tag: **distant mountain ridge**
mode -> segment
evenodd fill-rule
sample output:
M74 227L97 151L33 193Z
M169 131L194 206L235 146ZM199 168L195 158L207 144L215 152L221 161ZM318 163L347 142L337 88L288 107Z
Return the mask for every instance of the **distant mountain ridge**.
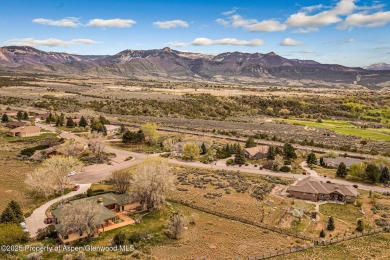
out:
M364 67L364 69L369 70L390 70L390 64L382 63L377 63L366 67Z
M336 64L324 64L311 60L288 59L280 56L273 52L264 54L258 53L227 52L216 55L211 55L196 53L182 52L168 48L148 50L125 50L113 55L86 55L70 54L62 52L47 52L25 46L9 46L0 48L0 68L10 70L62 74L86 75L100 77L122 77L142 79L163 79L220 81L235 82L272 82L276 84L285 83L289 81L297 81L314 85L318 82L324 82L352 84L357 82L364 85L370 85L389 81L389 72L381 72L373 76L369 71L362 68L347 67Z

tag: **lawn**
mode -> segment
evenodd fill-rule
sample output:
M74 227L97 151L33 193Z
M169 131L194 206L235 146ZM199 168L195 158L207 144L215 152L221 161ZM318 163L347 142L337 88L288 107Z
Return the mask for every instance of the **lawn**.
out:
M336 132L344 134L356 136L368 139L371 139L383 141L390 141L390 129L377 129L369 128L363 129L353 125L346 121L323 120L323 122L319 123L315 121L306 120L292 119L282 119L282 121L287 123L303 125L311 127L321 128L335 131Z
M356 223L359 218L363 217L362 213L357 206L350 204L338 204L328 203L326 204L320 205L320 213L327 217L329 216L333 216L333 217L349 223Z

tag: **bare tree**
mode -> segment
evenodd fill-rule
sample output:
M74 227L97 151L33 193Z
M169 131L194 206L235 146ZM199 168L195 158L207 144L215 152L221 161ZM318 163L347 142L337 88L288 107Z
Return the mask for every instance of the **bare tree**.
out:
M43 162L42 166L43 170L47 173L47 178L52 178L62 195L63 195L65 189L69 183L69 178L68 174L72 171L81 171L82 167L82 163L76 158L69 156L65 156L59 155L50 158Z
M67 141L66 140L65 144L61 145L58 150L58 151L64 155L69 156L76 156L84 150L83 146L79 141L78 143L75 139L71 139Z
M106 157L105 150L105 144L103 140L103 135L102 135L98 133L93 133L88 137L89 141L88 145L90 150L93 154L98 162L102 162L104 161Z
M178 212L174 212L170 217L168 221L166 233L169 237L176 239L179 239L181 236L183 231L186 224L185 222L185 218Z
M61 222L62 228L65 233L78 233L82 234L85 232L88 238L92 236L97 233L98 229L102 224L99 218L101 205L97 204L97 202L93 201L82 200L69 204L65 205L62 209L63 214L63 218L61 218Z
M115 171L112 175L111 180L113 184L114 188L116 192L121 194L126 193L129 189L131 185L132 179L132 173L128 170L123 170L119 171Z
M159 208L165 200L165 194L173 189L174 185L174 177L170 170L167 159L159 157L152 157L145 159L142 163L137 166L133 175L133 181L132 190L141 203L143 203L144 209L151 210Z
M43 197L46 199L51 195L55 192L54 191L53 187L55 186L55 182L52 178L48 178L48 173L45 169L41 168L37 168L34 172L30 173L27 174L25 182L30 191L35 195L39 197Z
M273 167L277 170L279 170L284 164L284 160L282 156L280 155L276 155L274 160L273 161Z

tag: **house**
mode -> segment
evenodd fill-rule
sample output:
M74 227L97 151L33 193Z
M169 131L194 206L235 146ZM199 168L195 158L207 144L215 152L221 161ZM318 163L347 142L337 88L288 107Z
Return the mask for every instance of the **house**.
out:
M100 227L95 235L96 235L105 230L109 230L135 223L135 221L131 219L125 214L122 212L128 212L135 211L142 205L131 196L131 194L123 194L107 193L72 201L68 203L76 203L83 200L95 202L99 205L98 222ZM87 237L87 234L83 233L68 233L64 231L60 221L64 217L62 207L60 207L51 211L53 222L57 231L58 237L62 243L67 243L79 240Z
M2 117L3 114L7 114L8 117L16 118L17 114L18 111L8 110L2 110L0 113Z
M36 126L21 126L10 130L10 134L14 137L17 136L22 137L26 137L39 136L40 134L40 127Z
M255 160L262 159L267 157L268 149L269 151L269 146L265 145L261 145L263 146L259 146L248 148L244 148L244 151L245 157L251 160Z
M313 177L308 177L298 181L295 185L288 187L287 192L291 197L304 200L317 201L333 201L345 203L354 203L357 195L357 189L352 186L332 183L324 183L320 181Z
M10 121L12 122L8 122L6 125L6 127L13 129L16 128L25 126L29 123L21 121L20 121Z
M358 164L362 163L362 160L352 158L342 157L339 157L335 158L323 158L323 162L325 167L332 168L336 169L341 163L342 161L346 166L348 170L352 164Z
M107 135L112 135L120 132L121 127L116 125L105 125L105 127L107 131Z
M46 121L46 120L50 115L50 113L43 113L45 114L40 114L36 116L35 117L35 122L37 122Z

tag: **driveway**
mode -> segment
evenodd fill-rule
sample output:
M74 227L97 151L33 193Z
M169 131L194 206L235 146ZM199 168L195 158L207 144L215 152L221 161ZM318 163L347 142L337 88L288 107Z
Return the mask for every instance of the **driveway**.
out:
M27 218L26 218L25 222L29 230L31 238L32 237L36 237L38 230L38 229L45 228L47 225L43 222L46 217L46 212L51 205L64 199L86 192L91 185L92 184L81 184L79 190L75 191L73 191L67 194L49 201L34 210L32 214Z

